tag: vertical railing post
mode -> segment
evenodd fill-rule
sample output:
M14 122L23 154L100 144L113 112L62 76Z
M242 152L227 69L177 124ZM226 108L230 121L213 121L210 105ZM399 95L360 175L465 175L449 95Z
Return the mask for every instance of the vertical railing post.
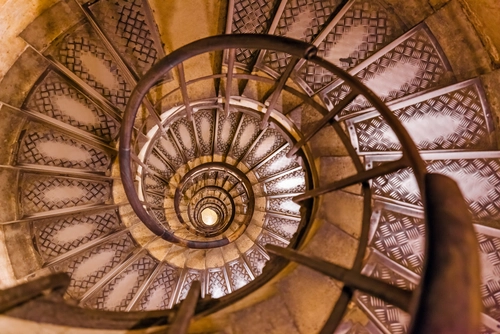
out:
M479 332L481 306L480 281L480 269L477 240L468 207L455 181L443 175L435 174L427 174L424 179L427 222L426 251L426 261L421 282L416 292L412 307L412 322L409 333L452 333L471 334Z
M195 308L200 297L201 289L201 283L198 281L193 281L190 288L186 298L182 301L178 312L175 317L173 323L168 331L168 334L180 334L187 333L191 321L195 311Z

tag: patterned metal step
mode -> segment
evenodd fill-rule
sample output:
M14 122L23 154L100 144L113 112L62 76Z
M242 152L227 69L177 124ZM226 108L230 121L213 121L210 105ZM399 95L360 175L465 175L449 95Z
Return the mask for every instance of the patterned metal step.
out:
M288 37L311 43L332 18L341 1L335 0L306 0L302 1L288 0L284 7L280 7L280 9L273 20L269 34ZM261 51L256 66L276 77L282 74L290 61L291 57L287 54L271 51Z
M32 237L36 245L36 248L45 263L61 257L69 252L76 250L81 246L104 238L124 228L116 210L109 209L104 211L99 211L80 214L53 219L47 219L31 222L32 227L31 229Z
M140 76L144 75L157 61L165 56L162 46L160 37L155 24L150 7L147 1L139 0L115 0L111 1L103 0L97 1L90 1L83 5L83 8L97 24L100 29L125 61L129 68L132 69Z
M376 250L379 261L383 263L390 261L396 263L400 266L405 268L418 275L422 274L424 261L425 233L423 211L415 208L384 202L375 202L371 222L371 229L373 236L370 243L370 247ZM497 297L500 290L500 274L497 269L500 264L499 250L500 246L500 234L497 229L477 224L475 228L479 244L482 273L482 280L481 291L484 307L483 322L486 333L488 328L497 329L500 319L500 304Z
M375 202L371 222L370 220L372 234L369 245L389 259L397 263L418 275L422 274L424 260L425 242L425 229L422 211L400 205L394 205L384 202Z
M269 28L275 11L280 2L287 0L273 0L269 1L261 0L230 0L228 6L226 30L226 34L256 33L261 34L267 33ZM251 70L251 66L255 61L258 53L257 50L237 49L235 53L235 65L247 70ZM227 54L225 60L227 64Z
M144 281L145 281L158 263L159 261L150 256L145 254L133 262L119 274L114 275L112 279L96 292L86 301L84 305L97 309L113 311L125 311Z
M127 234L122 234L110 241L85 252L55 266L55 270L64 272L71 276L71 282L67 292L70 296L76 300L80 300L88 291L101 281L101 279L107 275L115 268L121 264L133 250L136 246L131 235Z
M20 217L56 210L60 210L82 206L104 204L111 198L111 182L91 179L74 178L50 175L23 173L19 181L20 189Z
M423 90L451 83L447 73L451 71L451 67L437 42L425 23L421 23L355 67L347 72L359 79L381 98L385 102L413 94ZM330 110L350 92L350 87L344 84L342 80L336 80L319 93ZM358 97L339 115L341 116L370 107L369 103L364 98Z
M410 319L409 314L392 305L385 302L375 297L360 292L356 292L354 297L357 303L378 327L383 333L390 334L402 334L407 332ZM410 272L404 268L392 262L386 261L384 256L380 255L377 251L373 251L363 269L362 273L367 276L375 278L407 290L414 290L419 280L418 276Z
M416 144L419 150L443 150L450 151L462 149L487 150L496 148L493 125L492 115L487 103L484 90L479 79L474 79L389 104L390 108L403 124ZM389 126L377 112L368 110L361 115L345 121L353 145L359 154L369 154L373 152L397 151L401 149L399 141Z
M376 1L358 0L351 0L346 3L335 17L312 42L318 49L317 55L346 70L353 68L402 34L406 31L395 14ZM310 62L302 62L296 70L294 78L309 95L313 95L336 79L333 74Z
M99 137L103 140L109 142L117 137L119 130L119 122L106 111L93 102L83 93L69 80L51 68L43 75L33 87L22 107L31 111L35 111L61 122Z
M474 219L479 221L497 219L500 215L500 203L499 198L500 188L500 165L498 161L500 153L496 151L472 151L468 152L421 153L421 155L427 164L427 172L447 175L457 182L465 198ZM375 196L420 207L422 206L419 190L410 168L405 168L396 172L372 179L372 190ZM391 161L397 159L397 154L389 155L366 156L365 164L369 169L386 161Z
M113 160L114 156L104 149L99 147L84 143L79 139L30 121L23 130L20 137L17 158L17 164L29 164L36 165L60 167L104 173L109 169Z
M167 264L163 263L159 269L159 271L149 284L145 288L143 293L137 304L137 310L162 310L171 308L172 299L176 285L179 279L180 269Z
M89 23L85 23L74 28L46 50L45 55L50 57L64 66L71 72L119 109L123 111L125 107L131 92L131 85L126 80L113 57Z

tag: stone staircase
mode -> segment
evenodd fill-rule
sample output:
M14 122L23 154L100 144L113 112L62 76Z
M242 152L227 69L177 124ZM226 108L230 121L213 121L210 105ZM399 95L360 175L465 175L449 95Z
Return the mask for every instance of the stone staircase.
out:
M285 264L266 253L265 244L291 247L345 267L359 267L364 274L413 291L418 284L423 269L425 232L420 194L409 167L371 180L369 189L359 184L317 197L312 205L300 207L292 201L293 196L356 173L361 168L371 169L400 157L401 144L388 125L364 98L357 97L295 155L286 153L332 109L350 96L350 89L341 79L313 64L278 52L241 49L195 56L174 70L150 92L136 120L134 132L141 149L137 156L145 176L137 178L144 202L162 225L183 241L230 241L227 245L200 250L165 241L148 230L130 207L119 176L118 143L123 114L132 90L143 75L166 54L196 39L217 34L261 33L290 37L316 45L319 55L349 72L378 94L411 134L430 172L445 174L458 182L473 216L482 258L483 334L500 330L497 263L500 240L498 221L500 215L497 126L500 95L495 89L500 79L473 28L464 16L460 1L453 0L434 8L410 2L312 0L296 1L231 0L227 4L217 1L64 0L47 7L19 33L27 47L0 82L1 123L0 173L4 253L0 254L11 285L56 272L66 272L72 277L65 301L86 308L127 312L170 309L185 297L193 280L202 281L202 297L228 301L197 316L191 327L192 333L319 333L337 302L347 303L352 294L340 282L296 264ZM410 315L370 295L355 291L337 333L406 333ZM237 222L219 234L196 235L194 222L211 232L201 217L202 209L192 210L197 202L218 212L218 219ZM35 332L45 328L30 321L0 316L3 328L25 328ZM363 259L358 254L363 217L370 214L369 246ZM228 72L266 77L261 81L234 79L195 80ZM193 117L168 118L185 103L182 82L193 105ZM267 125L261 120L264 107L282 113ZM169 127L163 134L153 136L158 119ZM275 95L281 79L286 88ZM212 171L199 169L211 164ZM62 330L59 325L46 330Z

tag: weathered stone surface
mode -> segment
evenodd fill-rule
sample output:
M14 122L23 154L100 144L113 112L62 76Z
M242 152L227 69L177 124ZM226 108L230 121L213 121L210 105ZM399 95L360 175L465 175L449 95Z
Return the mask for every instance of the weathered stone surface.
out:
M0 8L0 30L2 37L0 41L0 66L0 79L4 76L17 59L26 49L26 43L22 38L18 36L27 25L43 12L60 0L24 0L22 1L1 1Z
M341 191L337 191L326 194L321 197L321 204L319 213L319 217L336 226L353 237L359 238L361 231L363 212L363 197L351 194Z
M350 176L355 175L357 172L352 161L351 157L348 156L344 157L322 157L318 159L318 170L320 185L324 185L344 178ZM361 192L361 184L357 184L343 189L344 191L359 195Z
M417 24L422 21L427 17L431 15L434 11L432 7L427 0L414 0L410 1L390 0L386 0L387 5L390 7L407 26L409 28Z
M280 295L276 295L258 304L235 313L231 316L233 333L272 333L276 334L287 333L300 333L297 328L292 319L293 319L282 298Z
M64 0L57 3L45 11L26 27L20 35L23 39L36 49L42 52L59 36L79 21L84 18L84 14L78 6L73 0Z
M3 228L0 231L0 289L4 289L16 285L16 278L14 274L12 263L10 259L6 245L5 234Z
M314 157L335 156L347 156L348 154L346 149L333 127L328 124L312 137L308 144ZM317 122L323 117L319 111L307 105L302 109L301 124L301 131L306 132L312 129Z
M293 317L295 323L300 332L304 334L313 333L318 333L326 321L340 294L341 290L339 286L330 278L309 268L300 265L292 274L280 281L279 288L281 292L282 298Z
M480 77L484 87L487 99L489 103L492 116L494 122L495 130L500 128L500 92L497 87L500 87L500 71L497 70ZM500 145L500 133L498 130L494 132L496 136L497 145Z
M500 25L500 15L492 15L492 13L500 13L500 3L495 0L461 0L461 3L468 18L474 26L482 42L485 46L491 57L493 62L497 68L500 66L500 32L498 28Z
M17 145L20 132L26 120L26 118L18 113L16 110L4 105L0 109L0 119L2 120L0 123L0 164L8 165L13 164L15 158L13 155Z
M47 61L34 50L31 48L27 48L8 71L5 75L0 83L0 101L4 102L16 107L21 107L29 92L36 81L49 65ZM24 78L21 80L18 78Z
M357 249L357 240L332 224L318 218L314 223L318 226L311 232L313 235L312 239L306 245L303 250L306 254L318 257L327 261L349 268L352 266Z
M474 28L465 15L462 7L457 0L452 0L433 15L426 19L425 21L438 41L449 61L457 80L462 81L483 74L490 72L492 70L490 58L483 45Z
M8 251L11 263L13 264L12 269L17 279L24 277L36 271L41 268L41 259L37 254L33 247L33 244L30 237L30 229L28 221L23 223L19 223L6 225L3 228L5 236L5 244Z

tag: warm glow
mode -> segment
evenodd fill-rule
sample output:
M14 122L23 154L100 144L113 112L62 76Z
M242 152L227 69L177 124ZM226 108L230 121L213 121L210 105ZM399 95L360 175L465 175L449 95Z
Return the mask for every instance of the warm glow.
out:
M217 213L213 210L209 208L205 208L201 213L202 222L206 225L210 225L209 226L213 225L217 222L218 218L218 217Z

